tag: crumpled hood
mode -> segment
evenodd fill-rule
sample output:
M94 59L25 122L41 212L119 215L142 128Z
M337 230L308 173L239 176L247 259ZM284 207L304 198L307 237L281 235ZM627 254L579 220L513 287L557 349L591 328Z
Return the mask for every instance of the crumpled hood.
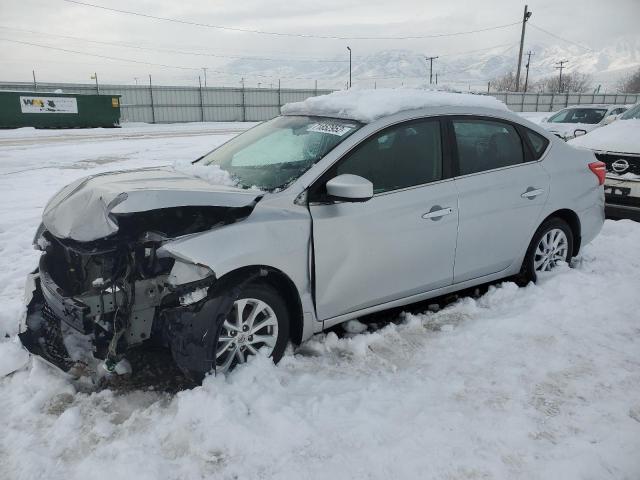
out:
M262 192L255 190L249 191L230 186L212 184L202 179L169 169L152 168L124 171L116 171L85 177L66 186L51 199L44 209L43 218L44 226L57 238L68 238L78 241L91 241L109 236L118 231L116 215L183 206L203 206L244 207L250 205Z

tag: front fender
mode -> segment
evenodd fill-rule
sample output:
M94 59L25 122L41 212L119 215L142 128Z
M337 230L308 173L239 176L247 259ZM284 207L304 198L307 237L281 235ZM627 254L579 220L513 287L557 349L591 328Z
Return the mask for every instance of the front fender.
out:
M259 266L271 267L280 271L290 278L295 285L302 304L305 321L303 338L306 338L319 329L307 321L316 317L311 297L310 266L311 218L308 210L305 206L289 203L283 206L281 202L270 202L262 200L256 207L250 216L242 221L174 240L163 245L158 251L158 255L166 255L209 267L215 274L217 278L244 267Z

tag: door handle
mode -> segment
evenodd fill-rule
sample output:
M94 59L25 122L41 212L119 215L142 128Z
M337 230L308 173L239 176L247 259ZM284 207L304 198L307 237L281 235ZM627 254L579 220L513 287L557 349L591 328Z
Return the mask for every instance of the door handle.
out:
M521 198L533 199L543 193L545 191L542 189L534 189L533 187L529 187L525 192L521 194Z
M445 208L438 206L434 206L430 211L422 215L422 219L428 219L437 220L443 217L452 213L453 209L449 207Z

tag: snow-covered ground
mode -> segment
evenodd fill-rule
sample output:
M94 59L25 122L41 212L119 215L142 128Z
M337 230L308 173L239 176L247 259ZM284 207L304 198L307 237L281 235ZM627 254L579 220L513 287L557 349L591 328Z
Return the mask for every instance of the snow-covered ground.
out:
M582 252L574 265L523 289L507 282L493 287L480 298L464 298L439 311L415 312L355 335L318 334L295 353L288 353L278 367L259 357L226 377L208 378L201 387L174 395L150 390L78 392L64 376L39 361L28 361L23 369L4 376L28 360L14 339L22 306L23 279L38 258L30 243L44 204L57 189L80 176L109 170L157 165L195 158L231 136L228 126L211 126L208 134L190 135L201 127L139 127L152 134L145 136L49 142L44 138L61 132L0 131L0 302L0 479L191 479L195 478L538 479L639 479L640 475L640 260L640 223L607 221L600 236ZM76 131L62 134L96 136L97 131ZM356 322L348 330L362 330Z

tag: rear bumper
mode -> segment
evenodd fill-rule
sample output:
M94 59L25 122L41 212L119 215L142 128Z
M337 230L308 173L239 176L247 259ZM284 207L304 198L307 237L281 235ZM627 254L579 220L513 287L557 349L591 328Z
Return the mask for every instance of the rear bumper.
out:
M607 218L614 219L628 219L640 222L640 207L635 206L623 205L607 203L605 207L605 213Z
M612 178L608 177L605 186L605 210L607 218L616 219L628 219L640 221L640 181Z

